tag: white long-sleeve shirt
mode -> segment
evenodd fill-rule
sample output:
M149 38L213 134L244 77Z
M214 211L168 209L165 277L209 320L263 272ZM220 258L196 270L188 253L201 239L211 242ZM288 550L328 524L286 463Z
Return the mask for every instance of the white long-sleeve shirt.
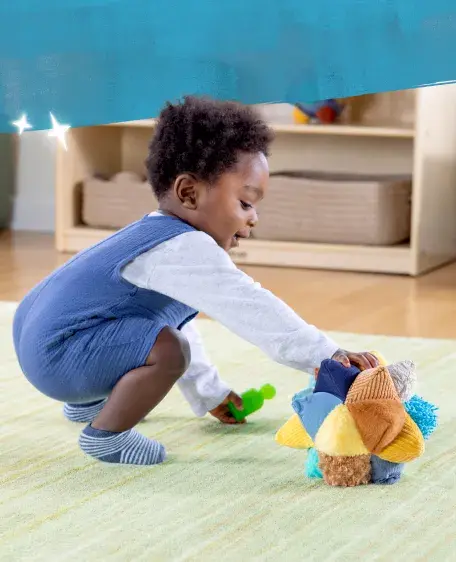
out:
M321 361L332 356L339 346L315 327L308 324L287 305L235 266L228 254L208 235L199 230L179 235L140 255L123 269L122 276L131 283L139 287L159 292L179 301L218 321L234 333L256 346L276 362L303 371L319 367ZM229 386L220 379L217 369L208 360L194 322L190 322L182 329L190 344L192 359L188 370L179 382L179 387L197 416L202 416L222 402L229 392Z

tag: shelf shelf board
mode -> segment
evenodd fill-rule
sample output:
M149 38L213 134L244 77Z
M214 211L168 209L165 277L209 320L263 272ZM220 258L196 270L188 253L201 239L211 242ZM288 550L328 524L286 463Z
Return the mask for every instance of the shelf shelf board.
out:
M142 120L135 120L126 122L122 122L110 123L102 126L117 127L126 127L149 128L154 128L157 123L157 119L146 119Z
M278 133L297 134L310 135L315 134L324 135L370 137L400 138L411 139L415 137L415 131L411 128L371 126L363 125L346 125L342 124L326 125L320 125L272 124L272 128Z
M266 241L253 239L244 241L240 247L231 252L233 260L239 265L248 265L290 267L318 269L324 269L379 273L410 274L412 269L411 250L410 245L384 246L343 245L336 244Z
M411 250L409 245L402 245L386 247L288 242L253 240L244 240L239 247L231 252L232 260L239 265L273 266L306 268L401 274L411 274L412 269ZM64 235L66 252L78 252L102 240L115 232L114 230L92 228L80 225L66 230Z
M271 128L277 133L286 134L296 134L311 135L315 134L322 135L370 137L398 138L413 139L415 135L414 128L358 125L346 125L342 124L326 125L320 125L306 124L308 125L270 123ZM105 126L118 127L126 127L153 128L157 123L157 119L145 119L119 123L112 123Z

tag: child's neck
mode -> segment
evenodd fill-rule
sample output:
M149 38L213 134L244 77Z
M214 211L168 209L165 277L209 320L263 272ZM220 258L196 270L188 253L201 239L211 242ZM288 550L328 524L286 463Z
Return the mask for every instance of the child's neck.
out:
M192 223L192 222L187 215L187 213L177 212L176 212L171 209L166 205L160 204L158 209L159 210L155 211L162 215L167 216L175 217L189 225L198 230L200 230L196 225Z

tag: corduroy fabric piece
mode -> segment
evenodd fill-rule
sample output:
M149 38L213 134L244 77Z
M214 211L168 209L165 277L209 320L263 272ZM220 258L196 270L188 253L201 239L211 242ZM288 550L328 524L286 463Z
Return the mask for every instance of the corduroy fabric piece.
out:
M346 399L346 404L357 402L369 399L374 399L399 400L398 395L388 371L385 367L380 366L360 373L351 386Z

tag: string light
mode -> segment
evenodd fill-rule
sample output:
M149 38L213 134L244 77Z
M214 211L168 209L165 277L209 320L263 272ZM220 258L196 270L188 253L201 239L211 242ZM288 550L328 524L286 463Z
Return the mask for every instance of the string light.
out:
M64 125L59 123L52 113L50 113L51 120L52 124L52 129L48 131L48 136L57 138L65 150L68 149L66 141L65 135L70 128L70 125L66 124Z
M26 114L24 113L19 120L12 122L13 125L18 128L18 134L21 135L24 131L32 128L32 126L27 120Z

